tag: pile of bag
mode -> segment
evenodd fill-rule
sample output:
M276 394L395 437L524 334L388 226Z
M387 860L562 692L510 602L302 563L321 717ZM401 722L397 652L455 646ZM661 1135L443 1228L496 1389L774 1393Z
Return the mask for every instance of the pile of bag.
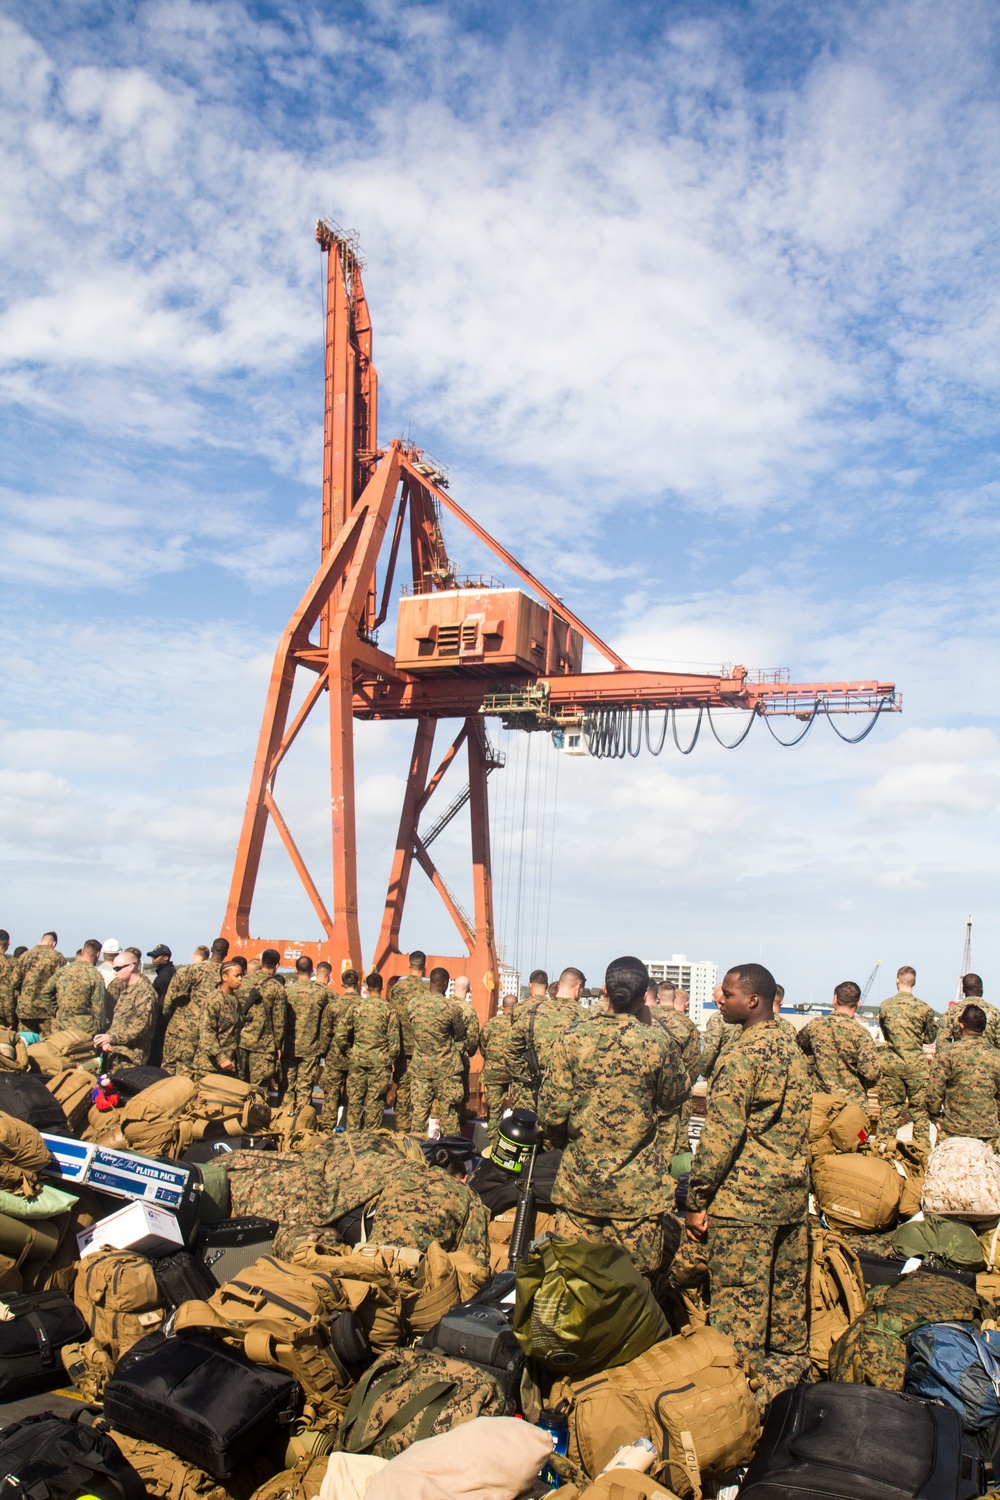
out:
M907 1219L920 1209L926 1155L912 1143L871 1139L869 1119L863 1110L835 1095L818 1094L813 1097L809 1136L809 1145L813 1192L817 1208L828 1227L857 1234L880 1234L892 1229L900 1219Z

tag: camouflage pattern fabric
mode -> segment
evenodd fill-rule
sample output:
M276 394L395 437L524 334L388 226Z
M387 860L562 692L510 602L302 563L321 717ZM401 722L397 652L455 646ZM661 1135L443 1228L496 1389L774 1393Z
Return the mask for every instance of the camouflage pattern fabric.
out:
M221 977L221 963L209 958L203 962L184 966L177 969L167 989L162 1008L166 1022L163 1051L163 1067L168 1071L192 1077L203 1009L209 997L218 987Z
M117 1003L109 1034L109 1071L131 1066L143 1066L147 1063L159 1013L159 1001L151 982L144 976L138 975L134 984L127 985Z
M552 1201L557 1208L588 1217L629 1220L641 1216L655 1218L672 1205L674 1188L663 1138L665 1125L676 1113L686 1091L687 1077L677 1049L661 1028L646 1026L633 1016L610 1013L579 1020L553 1042L539 1099L539 1118L549 1138L566 1146L553 1187Z
M813 1018L797 1035L797 1042L808 1062L817 1092L839 1094L848 1101L867 1109L867 1092L878 1084L883 1069L874 1040L864 1026L853 1017L839 1014Z
M382 1124L385 1100L392 1074L392 1067L401 1049L401 1031L395 1009L379 994L357 999L338 1021L336 1039L338 1050L350 1059L347 1079L348 1131L360 1130L363 1124L369 1129L379 1129Z
M502 1112L504 1099L508 1092L516 1069L513 1027L511 1017L501 1010L487 1022L481 1031L480 1044L484 1062L482 1074L482 1083L485 1095L488 1134L493 1145L497 1143L499 1120Z
M923 1046L936 1042L938 1017L929 1005L915 996L904 992L900 992L881 1003L879 1011L879 1023L888 1046L899 1056L923 1055Z
M322 1078L323 1103L320 1118L321 1127L325 1132L336 1128L339 1109L345 1095L350 1060L351 1038L349 1019L352 1007L361 1000L359 992L352 988L339 993L328 991L329 996L320 1024L318 1048L320 1056L324 1059Z
M224 1061L236 1064L239 1015L238 993L228 994L219 987L209 998L202 1011L197 1047L191 1076L197 1081L207 1074L228 1071L219 1066Z
M284 1048L285 1026L284 982L278 975L262 972L254 976L249 994L240 1007L241 1018L238 1043L242 1078L266 1093L270 1080L276 1076Z
M14 986L14 960L4 952L0 957L0 1025L9 1029L16 1029L16 1008Z
M485 1205L467 1185L435 1167L426 1166L400 1156L398 1165L385 1182L376 1202L369 1239L372 1243L411 1246L424 1251L435 1240L447 1251L463 1250L484 1266L489 1266L490 1250L488 1230L489 1216Z
M74 1028L86 1031L92 1036L103 1031L105 1022L107 993L103 978L93 964L73 959L55 971L48 980L42 992L42 1000L46 1007L54 1005L54 1030Z
M951 1044L931 1063L925 1101L928 1114L946 1135L991 1140L1000 1136L1000 1053L982 1037L968 1037Z
M470 1000L455 1002L464 1033L464 1041L462 1049L467 1058L472 1058L480 1048L481 1042L481 1025L475 1009Z
M328 990L318 983L299 977L285 985L286 1018L285 1060L286 1064L286 1098L293 1108L301 1108L311 1103L313 1088L318 1073L320 1057L319 1042L321 1021L329 996Z
M700 1062L700 1075L711 1081L716 1066L723 1051L742 1034L741 1026L723 1021L722 1013L716 1012L707 1023L702 1043L702 1050Z
M803 1056L794 1041L772 1021L753 1025L726 1046L718 1062L708 1096L706 1118L690 1174L687 1205L690 1211L708 1210L711 1216L725 1222L772 1226L802 1223L806 1217L808 1186L807 1148L812 1088Z
M411 1118L414 1129L425 1132L429 1118L438 1117L444 1134L457 1134L460 1128L459 1114L464 1098L462 1070L462 1051L466 1035L462 1016L456 1003L443 995L428 991L408 1005L414 1050L407 1070L411 1080Z
M886 1047L881 1081L879 1088L879 1117L876 1135L884 1140L894 1138L901 1123L903 1110L908 1107L913 1123L913 1141L928 1147L930 1144L929 1119L926 1104L926 1092L929 1075L928 1059L923 1055L908 1054L902 1057Z
M390 1460L418 1441L444 1433L454 1427L478 1417L505 1416L514 1409L496 1377L486 1369L427 1350L399 1348L382 1355L359 1379L357 1388L338 1429L337 1449L351 1453L369 1453Z
M514 1009L512 1059L515 1078L527 1080L533 1078L528 1056L529 1044L533 1045L539 1068L543 1079L547 1071L554 1042L571 1027L588 1016L578 1001L558 996L554 998L544 997L534 1004ZM537 1079L532 1082L515 1082L511 1095L514 1107L535 1108Z
M663 1215L653 1217L645 1216L630 1219L595 1218L561 1208L555 1215L551 1225L551 1233L570 1239L613 1244L625 1251L640 1272L651 1275L661 1269L665 1256L666 1246Z
M944 1276L918 1271L902 1277L890 1285L871 1288L867 1294L868 1307L830 1349L829 1378L834 1381L866 1384L892 1390L903 1390L906 1370L906 1339L911 1332L927 1323L956 1322L980 1326L984 1316L992 1316L992 1308L972 1289Z
M687 1151L689 1147L688 1128L692 1110L690 1089L698 1078L701 1064L701 1038L698 1029L688 1016L671 1007L658 1005L650 1009L653 1021L664 1029L679 1051L687 1076L689 1086L674 1121L674 1140L665 1144L665 1149L669 1149L671 1157L679 1151Z
M429 991L428 981L413 975L405 975L398 979L387 997L396 1012L400 1024L402 1039L402 1048L394 1069L394 1078L396 1082L395 1117L396 1128L405 1131L409 1130L412 1123L412 1104L411 1097L412 1077L409 1070L409 1064L413 1051L413 1037L409 1014L409 1004L411 1000L425 996Z
M13 989L16 1001L17 1021L22 1028L36 1030L44 1037L53 1029L56 1001L43 999L43 993L50 977L67 961L57 949L38 944L28 950L13 962Z
M938 1056L947 1047L960 1039L961 1015L966 1005L975 1004L985 1012L987 1022L984 1040L991 1046L1000 1049L1000 1009L979 997L968 997L946 1011L940 1018L937 1025L937 1052Z
M808 1273L808 1232L804 1214L801 1222L776 1225L725 1222L712 1215L709 1220L707 1247L711 1290L710 1324L732 1339L738 1351L755 1363L769 1355L808 1356L808 1331L806 1313Z

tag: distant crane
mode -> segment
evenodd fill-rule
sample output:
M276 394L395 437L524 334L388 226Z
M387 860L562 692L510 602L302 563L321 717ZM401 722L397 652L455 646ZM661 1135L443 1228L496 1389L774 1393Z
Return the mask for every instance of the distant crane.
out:
M961 969L959 974L957 986L956 1003L960 1002L965 998L962 986L962 979L971 969L971 944L972 918L971 913L967 919Z
M876 963L867 980L862 993L860 1004L864 1003L872 987L874 981L881 965L882 960L880 958Z

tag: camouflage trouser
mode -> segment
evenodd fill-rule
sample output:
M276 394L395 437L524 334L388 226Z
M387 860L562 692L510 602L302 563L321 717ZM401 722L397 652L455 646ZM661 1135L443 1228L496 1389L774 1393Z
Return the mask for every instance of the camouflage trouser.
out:
M357 1066L350 1069L347 1076L347 1129L353 1131L363 1128L373 1130L381 1128L386 1097L391 1079L391 1071L387 1060L383 1066Z
M707 1243L711 1296L710 1323L732 1339L740 1353L757 1362L769 1355L800 1356L808 1354L808 1335L806 1317L806 1293L808 1277L808 1232L805 1222L780 1227L713 1220L710 1214Z
M35 1032L43 1038L47 1038L56 1027L54 1014L18 1016L18 1027L22 1030Z
M510 1086L507 1078L503 1075L497 1076L483 1072L482 1085L485 1097L487 1129L490 1141L496 1146L498 1135L498 1128L506 1097Z
M313 1088L318 1071L319 1059L317 1055L308 1055L301 1057L292 1057L287 1060L285 1099L294 1109L300 1109L312 1103Z
M663 1215L630 1219L590 1217L564 1208L558 1208L552 1226L552 1233L563 1237L615 1244L625 1250L639 1271L652 1274L658 1271L663 1261L665 1248Z
M879 1089L879 1117L877 1133L879 1138L895 1138L904 1106L908 1108L913 1121L913 1141L929 1146L930 1142L928 1114L925 1101L929 1070L927 1058L922 1054L901 1056L886 1048L883 1054L883 1069Z
M162 1067L167 1071L177 1075L192 1076L197 1049L200 1024L200 1010L193 1010L189 1003L174 1012L168 1021L164 1037Z
M396 1095L394 1108L396 1129L409 1132L412 1122L412 1108L411 1097L412 1077L410 1069L411 1058L400 1053L394 1068L394 1076L396 1083Z
M408 1071L408 1076L412 1077L411 1090L411 1126L417 1133L426 1132L429 1118L437 1118L440 1124L441 1133L445 1135L458 1135L460 1128L460 1112L464 1099L463 1079L461 1073L430 1072L414 1074L411 1067Z
M270 1051L244 1051L242 1055L243 1065L240 1076L246 1081L266 1095L270 1081L274 1077L277 1067L276 1055Z
M322 1093L323 1099L319 1122L321 1130L328 1133L336 1128L339 1109L344 1096L348 1078L348 1068L332 1068L329 1063L325 1063L322 1075Z

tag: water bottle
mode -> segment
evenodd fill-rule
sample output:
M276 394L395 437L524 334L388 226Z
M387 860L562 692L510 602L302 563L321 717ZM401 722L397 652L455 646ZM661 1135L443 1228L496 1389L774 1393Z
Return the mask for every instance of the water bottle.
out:
M550 1433L553 1440L553 1452L562 1455L566 1455L568 1444L568 1424L565 1416L560 1412L543 1410L534 1425ZM548 1462L541 1472L541 1480L551 1488L560 1487L561 1480Z

